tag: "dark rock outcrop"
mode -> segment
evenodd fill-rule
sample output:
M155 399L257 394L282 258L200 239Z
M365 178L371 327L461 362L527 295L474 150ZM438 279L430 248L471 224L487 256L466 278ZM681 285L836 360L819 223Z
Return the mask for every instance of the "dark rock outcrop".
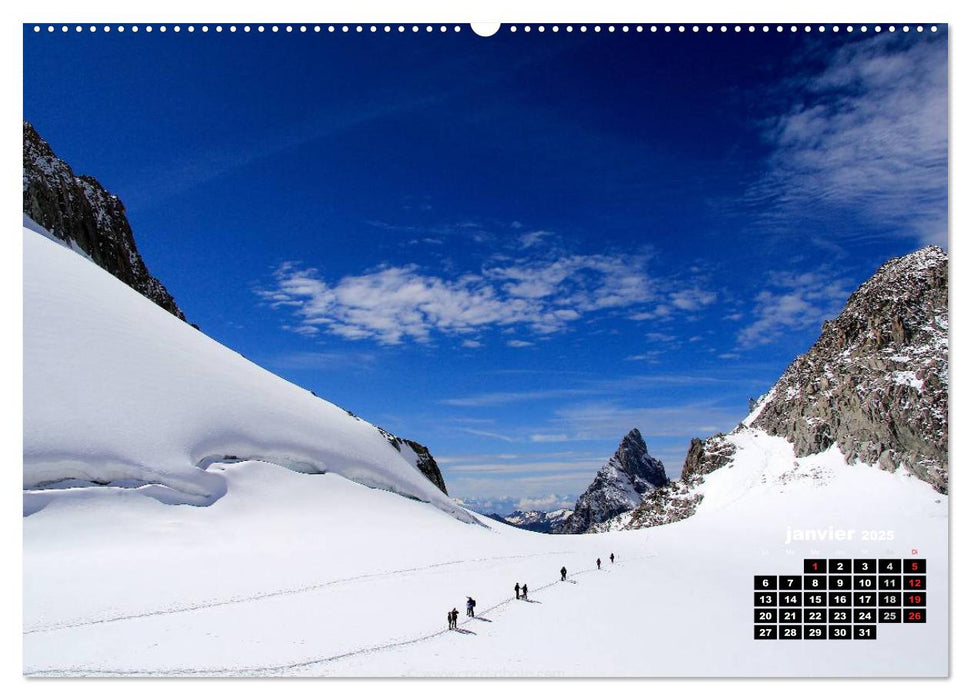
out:
M91 260L130 287L179 318L185 320L182 312L162 283L150 274L138 250L121 200L101 186L95 178L85 175L77 176L65 162L59 159L31 125L26 120L23 124L23 212L39 225L67 244L84 252Z
M646 445L639 431L636 427L624 437L616 453L598 472L593 482L577 501L573 514L565 521L559 533L572 534L587 532L593 527L618 515L632 510L642 503L647 494L668 483L663 464L649 455Z
M836 443L848 460L858 460L892 470L902 467L946 494L948 485L948 256L942 249L932 246L887 262L850 297L839 317L824 324L821 335L811 349L792 363L769 394L760 401L750 425L791 441L797 456L816 454Z
M388 441L403 457L417 468L437 487L445 494L448 495L443 476L437 463L427 447L417 442L396 436L381 428L377 428Z

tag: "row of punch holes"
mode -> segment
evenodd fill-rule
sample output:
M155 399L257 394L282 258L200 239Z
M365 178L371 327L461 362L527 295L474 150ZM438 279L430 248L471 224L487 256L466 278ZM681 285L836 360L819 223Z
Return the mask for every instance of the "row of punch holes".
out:
M551 32L610 32L693 33L764 32L828 32L867 32L872 28L865 25L800 26L794 25L665 25L577 25L510 25L503 28L510 33ZM282 31L289 33L347 33L408 32L417 33L423 30L427 33L438 31L442 33L463 31L461 26L431 25L244 25L216 25L212 28L208 25L186 25L184 30L193 34L196 30L206 33L211 29L218 33L225 31L232 33L239 31L262 33L268 31L275 33ZM183 26L123 25L88 25L87 31L146 33L171 31L177 33L183 31ZM83 32L85 28L80 25L69 26L65 25L34 25L33 30L36 34L45 30L51 34L59 29L63 34L73 30L78 33ZM873 32L895 32L899 29L894 25L884 27L877 25L872 27ZM909 24L898 28L905 33L913 30ZM912 28L920 33L926 29L922 24ZM932 25L928 29L935 33L939 27Z

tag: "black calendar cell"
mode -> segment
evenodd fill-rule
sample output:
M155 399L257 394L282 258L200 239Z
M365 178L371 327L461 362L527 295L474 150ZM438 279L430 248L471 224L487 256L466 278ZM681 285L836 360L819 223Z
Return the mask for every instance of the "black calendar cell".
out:
M829 590L852 590L853 577L849 575L841 575L837 576L831 575L829 577L828 586Z
M877 560L873 559L853 559L853 574L873 574L877 573Z
M754 595L754 603L755 607L777 607L777 594L773 592L756 592Z
M797 640L802 638L802 627L799 625L779 625L779 639Z
M921 608L919 609L909 609L904 611L903 619L905 623L926 623L926 608Z
M903 562L903 574L922 574L926 573L926 559L905 559Z
M861 607L874 607L877 603L877 594L869 592L854 592L853 599L854 606Z
M879 590L883 591L888 590L900 590L902 585L902 577L898 575L897 576L891 575L881 575L879 578Z
M880 559L878 563L879 571L882 574L898 574L902 573L901 560L899 559Z
M802 623L803 611L797 608L795 609L783 609L779 610L779 620L780 624L795 623ZM817 621L823 621L820 617ZM821 611L812 611L815 612L823 612Z
M804 606L808 608L813 607L826 607L827 603L827 593L807 593L804 594Z
M826 625L805 625L803 629L803 639L826 639Z
M853 619L854 623L869 624L873 624L877 622L878 618L877 608L853 608Z
M906 575L903 578L903 586L905 590L924 590L926 587L926 576Z
M756 625L754 628L754 636L755 640L766 639L772 640L777 639L777 627L774 625Z
M779 596L779 607L798 607L802 606L803 602L802 594L798 592L782 592Z
M754 609L754 622L758 624L775 624L778 620L778 611L775 609Z
M827 559L804 559L804 574L823 574L827 572Z
M802 590L802 577L797 575L798 576L779 576L779 590Z
M899 593L879 593L879 605L882 607L899 607L902 603L902 595Z
M838 623L845 624L850 623L852 618L852 610L848 608L844 609L836 608L828 609L828 622L832 624Z
M773 590L777 589L777 577L773 575L774 576L754 576L754 588L757 590Z
M876 639L876 625L854 625L853 630L853 639L860 640L871 640Z
M877 590L877 582L875 576L858 575L853 577L853 586L855 590Z
M828 603L830 607L850 607L852 603L852 596L850 593L830 592L829 594Z
M809 609L804 611L805 623L824 623L826 620L826 609ZM789 610L784 612L790 612Z
M852 572L852 561L848 559L830 559L828 563L828 569L830 574L848 574Z
M828 639L851 639L851 625L830 625L828 628Z
M879 623L900 623L902 619L902 611L898 608L888 608L890 609L880 608L878 615Z
M805 591L821 590L820 591L826 590L827 586L826 577L825 575L808 575L803 577L803 587Z
M905 593L903 597L903 604L905 608L914 607L924 607L927 605L926 600L926 592L921 592Z

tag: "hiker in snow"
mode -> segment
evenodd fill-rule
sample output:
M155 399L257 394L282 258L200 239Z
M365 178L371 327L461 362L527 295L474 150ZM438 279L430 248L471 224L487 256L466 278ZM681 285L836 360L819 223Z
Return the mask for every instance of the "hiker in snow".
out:
M565 581L566 579L567 571L566 566L562 567L560 571L561 575L561 581Z
M526 584L524 583L522 587L522 597L524 600L528 600L528 589Z
M515 589L516 599L519 600L520 598L520 586L518 582L515 584L514 591Z
M467 596L467 617L474 617L474 608L477 602L472 598Z
M599 557L598 557L596 561L596 563L599 571L600 568L601 570L601 561Z
M452 619L452 629L457 629L458 610L454 607L451 613Z
M611 553L610 556L610 560L613 565L614 562L614 558L615 558L613 553Z
M453 618L452 613L450 610L447 614L448 628L449 630L453 629Z

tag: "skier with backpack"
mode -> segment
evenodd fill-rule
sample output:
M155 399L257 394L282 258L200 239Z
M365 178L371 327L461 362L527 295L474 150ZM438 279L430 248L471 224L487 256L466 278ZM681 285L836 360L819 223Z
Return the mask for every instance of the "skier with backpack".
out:
M615 557L614 558L614 553L611 553L610 556L610 560L613 565L614 561Z
M515 589L516 599L519 600L520 598L520 586L518 582L515 584L514 591Z
M566 579L567 571L566 566L562 567L560 571L561 575L561 581L565 581Z
M598 557L596 561L597 567L599 571L601 568L601 559Z
M524 600L528 600L528 589L526 584L524 583L522 587L522 597Z
M474 608L476 604L475 600L469 596L467 599L467 617L474 617Z

